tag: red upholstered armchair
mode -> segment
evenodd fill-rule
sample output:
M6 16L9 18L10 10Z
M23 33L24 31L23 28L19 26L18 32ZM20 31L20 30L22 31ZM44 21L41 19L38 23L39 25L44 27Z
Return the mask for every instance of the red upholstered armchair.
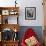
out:
M30 28L28 29L27 30L25 33L24 37L22 39L21 46L41 46L40 42L38 41L36 33L33 31L34 30Z

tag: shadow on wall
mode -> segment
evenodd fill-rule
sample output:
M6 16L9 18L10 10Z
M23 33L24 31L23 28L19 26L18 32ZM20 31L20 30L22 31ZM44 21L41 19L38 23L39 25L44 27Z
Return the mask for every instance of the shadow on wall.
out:
M20 41L21 41L25 32L28 28L31 28L35 31L40 42L43 43L43 35L42 31L43 33L42 26L21 26L20 28L19 37Z

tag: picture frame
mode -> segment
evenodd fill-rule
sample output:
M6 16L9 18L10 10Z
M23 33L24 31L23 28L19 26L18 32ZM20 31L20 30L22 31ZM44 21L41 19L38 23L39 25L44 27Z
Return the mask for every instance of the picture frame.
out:
M2 15L9 15L9 10L2 10Z
M36 7L25 7L25 19L28 20L36 20Z

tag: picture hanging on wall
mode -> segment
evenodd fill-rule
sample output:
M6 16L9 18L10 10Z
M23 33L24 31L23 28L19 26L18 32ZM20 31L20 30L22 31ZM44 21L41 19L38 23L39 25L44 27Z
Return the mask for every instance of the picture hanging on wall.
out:
M36 18L36 7L26 7L25 10L25 19L28 20L35 20Z

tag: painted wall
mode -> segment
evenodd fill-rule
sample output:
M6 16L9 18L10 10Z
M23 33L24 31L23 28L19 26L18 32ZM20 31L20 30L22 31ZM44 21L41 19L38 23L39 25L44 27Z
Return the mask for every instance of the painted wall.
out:
M19 4L21 8L20 9L20 18L19 19L21 24L19 25L26 26L42 26L43 24L43 11L42 0L34 0L36 1L32 0L26 0L28 1L24 0L25 1L21 0L21 2L20 0L21 4ZM36 7L36 20L25 20L25 7ZM21 21L20 19L21 17Z
M22 1L18 0L17 1L18 4L16 5L19 6L19 16L20 14L19 18L19 22L20 26L43 26L43 16L44 18L43 13L43 9L42 2L44 1L40 0L34 0L36 1L32 0L20 0ZM36 7L36 20L25 20L25 7ZM4 7L5 5L5 7L9 6L7 7L11 6L15 6L15 5L14 1L16 0L8 0L10 1L6 0L0 0L0 6ZM12 21L15 22L15 21L16 20ZM12 18L12 17L11 16L11 18ZM9 18L9 20L10 20L10 19Z

